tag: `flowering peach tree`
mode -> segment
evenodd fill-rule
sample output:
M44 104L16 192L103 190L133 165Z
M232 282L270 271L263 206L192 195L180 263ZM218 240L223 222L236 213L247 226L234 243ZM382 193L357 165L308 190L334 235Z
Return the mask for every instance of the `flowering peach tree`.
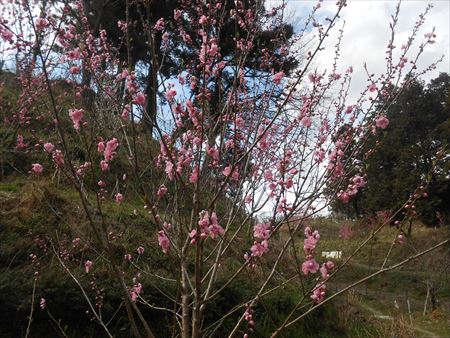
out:
M51 240L47 246L84 296L90 316L108 336L114 336L102 312L103 296L100 290L95 296L86 290L88 280L106 268L121 296L132 336L151 337L165 334L154 329L149 313L162 312L171 319L166 331L178 337L229 336L250 337L256 328L260 301L287 284L295 289L298 301L271 333L275 337L341 293L373 277L409 262L447 241L389 267L386 262L379 270L334 294L326 289L329 282L392 218L386 219L354 252L339 262L320 257L316 250L321 237L312 220L324 212L335 197L346 203L365 186L364 163L352 161L368 137L385 132L389 125L385 113L407 81L404 75L418 76L433 68L417 69L417 61L436 34L418 35L428 9L416 22L407 41L394 41L399 10L392 16L392 35L388 42L385 74L367 74L367 84L356 99L348 98L353 66L341 73L340 43L343 32L338 18L346 6L345 0L336 1L334 15L323 19L320 0L297 32L288 38L281 29L272 38L272 48L260 46L257 37L265 27L279 27L285 20L285 5L265 9L263 1L198 1L180 0L170 17L148 19L152 0L124 0L125 19L116 23L121 33L120 46L101 28L93 29L83 2L14 0L2 2L0 33L5 68L12 72L21 89L14 105L2 111L2 124L14 141L3 147L28 156L30 165L26 173L31 181L50 176L78 191L80 217L89 225L78 229L69 243ZM148 48L154 98L146 93L140 78L145 69L131 59L132 39L130 30L140 26ZM234 302L218 318L209 316L210 309L231 287L239 289L243 279L252 284L251 297ZM340 32L331 69L319 69L316 62L332 29ZM129 242L122 234L134 232L120 212L142 219L147 231ZM177 76L165 76L160 69L175 50L179 66ZM232 52L222 55L223 39L234 33ZM404 204L412 205L426 191L426 182ZM52 306L44 291L39 304L42 309ZM167 286L167 290L142 281L144 277ZM155 303L154 293L167 299L164 303ZM298 62L293 70L284 66L289 60ZM416 56L410 53L417 40L420 45ZM247 60L256 58L257 68L249 67ZM159 259L160 267L152 267L149 261ZM391 245L400 245L400 237L395 237ZM183 50L196 57L183 58ZM147 114L150 103L156 114ZM117 213L106 207L112 203ZM403 237L400 220L398 235ZM143 125L151 125L151 134Z

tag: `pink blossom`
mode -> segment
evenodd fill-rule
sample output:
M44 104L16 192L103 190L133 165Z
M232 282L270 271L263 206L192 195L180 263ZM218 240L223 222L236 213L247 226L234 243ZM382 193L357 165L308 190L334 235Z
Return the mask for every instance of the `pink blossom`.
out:
M72 74L79 74L80 72L80 67L78 66L74 66L70 68L69 71Z
M373 82L372 82L369 87L369 91L372 92L376 91L377 89L377 87L375 83Z
M180 10L176 9L174 11L174 18L176 21L181 17L182 13Z
M166 194L168 189L166 187L163 183L158 189L157 194L158 197L161 198Z
M223 235L224 233L224 229L219 225L214 223L210 225L208 229L209 230L209 234L212 239L214 239L219 235Z
M264 179L268 181L271 181L273 178L272 170L271 172L268 168L266 171L265 169L264 175Z
M131 109L130 105L125 105L125 106L122 112L121 117L122 119L127 120L129 119L129 117Z
M134 302L136 302L138 297L138 294L136 292L132 291L130 293L131 300Z
M89 272L93 264L93 262L89 260L86 260L85 263L85 269L86 273L90 273Z
M97 151L101 153L102 152L105 150L105 143L102 141L98 143L97 146Z
M173 180L175 174L174 167L173 163L169 160L165 162L167 163L166 164L165 171L169 180Z
M109 169L109 165L108 162L107 162L104 160L103 159L100 163L101 170L103 171L107 171Z
M328 280L329 276L327 268L325 264L323 264L321 268L320 266L320 270L319 268L322 278L326 280L327 278Z
M137 249L138 254L140 255L144 254L145 249L143 248L145 247L139 246Z
M352 179L353 183L358 187L363 187L366 183L363 177L359 176L360 175L355 175Z
M211 223L208 228L210 235L211 238L214 239L219 235L223 235L224 233L224 229L218 224L218 220L217 216L215 212L212 212L210 219Z
M323 279L325 280L329 278L329 270L333 269L334 267L334 263L332 261L328 261L325 263L323 263L321 268L320 269L321 274Z
M312 124L312 121L310 117L308 116L306 116L302 118L300 122L301 122L302 125L306 128L310 128Z
M251 248L251 256L254 257L260 257L265 253L268 251L268 241L266 240L264 240L260 243L255 241Z
M106 143L106 146L104 152L105 161L110 161L115 155L115 151L119 145L119 143L117 139L115 138L113 138Z
M339 198L344 204L348 202L350 198L349 194L345 192L341 192L337 193L338 200Z
M315 260L314 258L310 258L303 262L302 265L302 272L306 275L308 275L308 273L316 273L319 269L319 265Z
M145 104L146 96L142 92L138 92L134 97L133 103L143 106Z
M389 120L384 116L379 116L376 120L376 127L383 129L386 129L389 123Z
M268 239L271 231L271 227L270 223L258 223L260 224L256 224L253 228L253 235L255 238L265 240L263 239Z
M169 102L173 101L174 97L178 94L177 93L175 89L172 89L168 90L165 94L166 98Z
M40 307L43 311L46 307L46 302L45 298L41 298L40 301Z
M219 159L219 152L217 148L215 147L208 147L207 149L207 153L211 158L212 156L213 160L218 161Z
M284 185L286 189L290 189L293 185L294 183L292 178L288 178L284 183Z
M2 29L4 30L0 30L1 35L3 39L4 40L10 42L12 42L13 33L8 29Z
M321 283L320 285L317 285L312 294L311 297L315 303L321 303L325 298L326 292L326 288L325 284Z
M164 23L164 18L160 18L156 23L154 27L155 30L160 31L164 30L165 22Z
M115 195L115 199L116 203L121 204L123 202L124 198L122 194L121 193L118 193Z
M75 50L68 51L66 54L67 58L72 61L80 58L80 51L79 49L75 49Z
M190 244L195 244L196 241L197 231L198 230L194 229L190 232L189 232L188 236L190 237L188 238L191 238Z
M40 31L47 27L49 24L48 20L40 17L36 19L35 23L36 29Z
M54 162L58 167L62 167L63 166L65 162L64 163L64 158L62 152L59 150L55 150L53 153L52 157Z
M199 20L199 24L200 24L202 25L207 23L207 19L205 15L202 15Z
M286 74L282 71L279 72L273 75L273 82L277 85L279 85L280 84L282 79L285 75Z
M69 111L69 115L73 123L74 129L79 132L81 120L83 119L84 114L84 110L82 109L70 109Z
M199 176L199 167L196 165L193 170L190 177L189 178L189 182L193 184L197 183Z
M31 170L36 174L41 174L43 171L43 167L42 165L38 163L34 163L33 165L32 163L32 168Z
M27 147L28 146L25 142L24 144L24 139L22 135L18 134L17 139L16 148L19 149L23 149Z
M215 57L217 55L218 51L218 45L216 43L212 43L208 50L208 55L212 57Z
M243 118L239 116L239 117L236 118L236 124L237 128L242 129L245 127L245 122Z
M312 73L308 75L309 80L313 83L320 83L320 81L322 78L322 76L317 74L312 74Z
M139 295L142 291L142 284L140 283L136 283L132 288L130 291L130 296L132 301L135 302L137 301Z
M334 74L333 72L332 77L334 80L339 80L341 78L341 74L335 73Z
M304 240L304 250L306 253L310 253L314 251L317 243L317 241L313 236L309 236L305 239Z
M232 178L235 180L238 180L239 178L239 172L235 167L235 169L232 174Z
M231 173L231 166L227 166L223 171L223 174L228 177Z
M401 245L403 245L405 242L405 236L403 234L399 234L397 237L397 243Z
M54 150L55 146L51 143L48 142L43 145L43 146L45 150L47 153L51 153Z
M167 253L169 249L170 246L170 242L166 234L163 230L162 230L158 232L158 241L161 248L164 253Z

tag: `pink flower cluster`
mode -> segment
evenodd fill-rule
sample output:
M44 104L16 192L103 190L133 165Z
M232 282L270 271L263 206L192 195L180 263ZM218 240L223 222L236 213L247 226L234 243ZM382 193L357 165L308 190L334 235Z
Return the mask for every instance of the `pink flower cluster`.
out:
M121 193L117 193L115 196L115 200L117 204L121 204L123 202L124 198L124 197Z
M91 162L86 162L78 166L74 166L76 167L76 173L78 177L82 178L87 170L90 168L91 168Z
M341 190L337 193L337 197L344 203L348 203L349 199L357 194L359 189L365 185L366 183L364 179L364 178L359 175L355 175L351 180L351 183L349 183L346 190L345 191Z
M184 169L190 169L192 164L193 156L193 149L191 145L182 146L177 150L175 146L169 147L167 143L169 142L168 136L163 138L165 139L160 141L160 153L157 158L156 162L158 167L162 167L165 166L165 171L167 176L169 180L173 180L177 174L181 175ZM194 174L193 180L194 182L196 178ZM192 135L188 136L191 137Z
M89 273L91 268L93 264L93 262L89 260L86 260L84 265L85 267L85 272L88 273Z
M262 257L269 249L269 242L271 231L272 231L272 227L270 223L257 223L253 228L253 237L256 239L250 249L250 256L247 252L244 257L247 262L253 258Z
M311 298L316 303L320 303L325 299L326 293L326 285L322 283L319 283L315 288L313 291L313 295L312 293Z
M137 281L130 291L130 296L133 302L136 302L140 293L142 293L142 284L138 282Z
M315 273L320 270L321 275L322 279L315 287L311 296L314 302L319 303L323 301L325 297L326 293L326 287L325 282L329 277L329 271L334 268L334 263L330 261L323 263L321 267L314 258L316 246L320 239L320 235L317 230L313 231L308 225L305 229L304 251L306 255L306 261L302 263L302 272L306 275Z
M24 139L22 135L19 134L17 137L16 149L23 149L27 147L29 145L25 143L24 144Z
M117 149L119 145L119 141L115 138L112 139L108 141L107 140L106 145L102 139L97 145L97 149L99 153L103 152L104 158L105 159L100 162L100 166L103 172L109 169L109 165L108 162L112 160L116 154L116 149Z
M116 154L116 152L115 152L119 145L119 143L117 139L115 138L113 138L106 143L106 146L104 151L104 155L105 161L109 161L113 159L113 158Z
M64 161L64 157L61 150L56 149L56 150L53 151L52 157L54 162L57 167L63 167L65 162Z
M286 74L282 71L279 72L273 75L273 82L277 85L278 85L282 82L281 81L285 75Z
M53 161L56 166L60 168L60 167L64 166L64 157L61 151L62 150L55 149L55 147L52 143L48 142L46 142L43 146L45 152L52 156ZM81 177L82 171L90 167L90 162L86 162L86 163L80 166L77 172ZM33 172L38 173L36 170L40 171L39 170L39 166L35 167L33 165Z
M44 169L42 165L38 163L34 163L33 165L32 163L32 172L39 175L40 174L42 174L43 170Z
M308 225L304 232L306 237L304 241L304 251L306 255L306 261L302 263L302 271L305 275L312 274L316 273L319 269L319 265L314 258L315 250L317 244L320 239L320 235L317 230L313 231L311 229Z
M204 239L208 237L208 236L214 239L218 236L224 234L224 229L220 226L218 222L218 218L215 212L211 212L211 216L208 211L203 211L199 214L200 218L198 224L200 228L200 232L198 235L196 229L194 229L190 232L189 236L191 239L191 244L196 244L196 238Z
M166 234L165 231L161 230L158 233L158 241L159 245L164 253L167 253L170 247L170 243L169 239Z
M69 111L69 115L73 123L74 129L77 131L79 131L81 126L81 121L83 118L84 114L84 110L82 109L70 109Z
M146 96L142 92L138 92L134 97L133 101L135 104L143 106L145 104Z
M332 172L334 177L337 178L341 177L344 173L344 169L343 164L341 160L344 155L344 153L343 149L345 149L346 144L347 143L341 140L337 140L335 143L335 149L330 152L328 156L329 164L328 162L327 170L331 171Z
M376 128L377 127L382 129L386 129L389 123L389 121L386 117L381 115L375 121Z
M168 190L166 186L163 184L158 188L157 195L160 199L161 198L165 196Z
M244 320L246 321L249 328L249 331L252 332L254 327L255 323L253 319L253 310L252 308L247 306L246 310L244 313ZM247 338L248 336L247 332L245 335L244 333L244 338Z

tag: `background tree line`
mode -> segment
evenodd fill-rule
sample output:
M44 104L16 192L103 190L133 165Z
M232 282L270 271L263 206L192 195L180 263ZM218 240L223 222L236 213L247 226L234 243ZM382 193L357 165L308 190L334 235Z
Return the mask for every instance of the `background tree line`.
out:
M428 184L427 195L415 204L415 210L419 219L428 225L436 225L443 222L445 217L450 212L450 160L449 152L450 130L450 76L446 73L442 73L427 84L421 81L411 78L409 86L402 91L398 93L398 98L388 110L387 115L389 122L388 128L383 131L380 139L373 137L363 141L367 158L365 162L366 186L345 204L336 199L333 204L333 210L344 214L349 217L355 217L372 215L381 210L397 210L413 192L415 188L425 180ZM438 150L440 159L435 158ZM353 161L363 160L354 157Z

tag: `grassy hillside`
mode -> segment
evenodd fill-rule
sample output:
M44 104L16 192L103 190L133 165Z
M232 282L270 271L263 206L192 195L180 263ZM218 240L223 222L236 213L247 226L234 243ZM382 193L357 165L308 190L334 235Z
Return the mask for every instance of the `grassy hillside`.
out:
M82 243L88 247L74 247L72 239L86 233L86 222L78 204L77 193L49 178L33 179L12 177L0 183L0 281L0 302L2 306L0 317L0 326L3 337L23 336L27 326L35 274L38 271L32 327L33 337L46 337L49 329L57 336L60 331L59 324L69 337L98 336L98 325L90 321L87 304L78 287L58 261L53 250L68 250L66 264L82 283L90 297L101 299L103 317L119 319L111 322L111 329L119 336L127 336L128 328L120 318L125 313L121 307L121 297L101 255L95 254L89 249L89 241L82 238ZM426 264L430 268L442 264L449 249L444 249L431 256L440 262L412 263L397 271L390 272L356 288L354 292L341 297L321 311L314 314L288 333L284 337L317 337L319 331L321 337L376 337L395 325L400 330L409 331L410 319L406 303L409 299L412 321L419 328L441 334L449 332L448 319L450 295L449 284L444 280L448 275L433 275L439 307L432 312L430 304L426 316L422 316L423 304L426 294L426 280L431 274L425 270ZM118 219L127 226L111 226L111 236L117 237L114 241L118 261L126 253L134 253L138 245L145 245L146 253L139 258L141 279L146 295L160 306L168 302L161 292L177 295L171 284L156 277L168 273L164 264L165 258L158 247L154 228L143 215L133 213L140 204L139 200L127 200L123 208L119 208L111 201L106 201L104 207L112 225ZM387 250L395 230L387 227L376 239L373 244L362 251L352 262L330 285L331 292L336 291L379 267L383 260L382 253ZM349 224L353 229L353 236L348 239L338 238L343 223L325 219L313 221L322 234L319 251L342 250L345 257L372 229L362 222ZM293 306L298 299L297 292L288 287L263 300L257 312L257 332L263 337L284 315L288 308ZM213 304L206 320L213 322L230 309L237 301L246 299L254 288L248 275L231 285L220 299ZM448 236L447 229L431 229L416 225L412 240L403 246L392 251L392 262L428 245L437 237ZM167 317L160 312L146 309L145 313L154 327L159 328L162 337L166 336ZM92 259L95 267L93 278L84 274L82 262L88 258ZM40 310L37 304L41 297L46 297L48 310ZM132 275L136 274L136 267L124 262L122 267ZM382 320L382 315L390 316L396 320ZM36 255L37 259L31 259L29 255ZM227 264L234 264L231 257Z

